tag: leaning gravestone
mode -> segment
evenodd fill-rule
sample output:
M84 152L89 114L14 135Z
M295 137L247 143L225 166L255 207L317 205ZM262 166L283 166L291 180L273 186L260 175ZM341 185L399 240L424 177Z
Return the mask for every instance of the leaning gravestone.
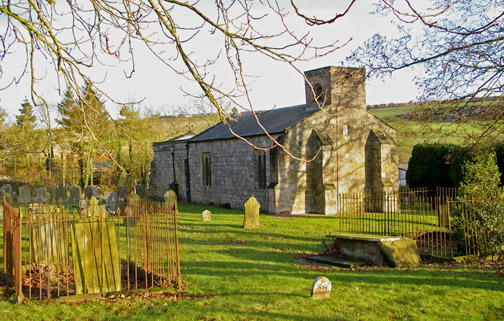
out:
M331 291L332 286L330 281L328 278L324 277L320 277L316 278L312 285L311 294L312 298L317 299L329 299Z
M164 200L166 205L171 206L177 205L177 197L176 193L172 190L168 190L164 195Z
M47 202L47 198L46 191L44 188L36 188L35 191L35 196L34 201L38 203L45 203Z
M76 294L83 294L100 293L104 294L108 292L121 291L121 275L119 265L119 259L116 232L116 226L114 221L109 219L101 219L97 220L83 219L72 226L72 239L75 240L72 244L72 249ZM97 203L96 199L92 198Z
M127 187L125 186L120 186L118 187L118 191L117 193L119 198L126 199L127 193Z
M76 186L74 186L70 188L70 197L69 201L72 202L79 202L80 200L80 189Z
M206 210L202 212L202 221L211 221L211 212L208 210Z
M25 185L19 187L19 193L18 202L22 204L26 204L30 203L31 198L30 195L30 190L29 186Z
M146 189L144 185L140 184L139 184L135 186L135 188L136 194L140 196L140 198L146 198Z
M57 202L67 202L68 198L67 193L67 188L63 186L59 186L57 189L56 194L56 198Z
M244 204L245 210L243 228L256 228L260 226L259 221L259 215L260 205L258 201L256 200L254 196L253 196Z

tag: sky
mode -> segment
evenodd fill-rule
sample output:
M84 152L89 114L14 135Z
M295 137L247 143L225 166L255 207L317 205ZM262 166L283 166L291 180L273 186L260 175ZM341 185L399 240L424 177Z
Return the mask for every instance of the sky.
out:
M103 91L118 101L142 101L141 106L150 108L157 112L168 114L172 112L173 106L184 106L191 98L184 95L183 90L198 95L202 93L195 84L187 81L182 77L160 63L143 46L135 46L135 72L131 78L125 77L130 67L129 63L121 63L105 61L105 65L96 64L93 68L87 70ZM392 17L370 14L373 9L372 0L362 0L357 2L347 15L336 23L327 26L310 28L301 20L291 16L292 29L300 34L304 34L308 29L316 42L325 43L337 40L344 43L351 39L345 47L325 57L298 63L297 67L304 71L331 65L341 65L355 48L376 33L393 36L397 33L395 26L391 23ZM250 96L255 109L263 110L275 107L291 106L304 103L305 99L304 83L302 77L291 67L256 54L244 55L246 71L253 75L250 87ZM21 72L26 64L24 48L16 45L7 57L0 61L2 73L0 79L0 107L8 112L11 118L17 113L23 100L30 95L30 74L25 74L20 78ZM414 71L406 70L384 79L368 79L366 86L367 104L378 104L394 102L405 102L416 100L420 93L413 83ZM48 62L41 58L35 68L37 74L39 90L52 107L61 101L63 93L58 89L61 85ZM222 42L217 38L207 34L195 39L191 44L191 48L200 59L210 56L222 49ZM333 0L299 0L297 3L304 12L319 17L331 17L335 11ZM218 64L214 70L219 82L226 84L233 81L225 72L220 73ZM105 98L107 107L112 115L117 115L118 108L116 104ZM0 30L5 28L5 17L0 17ZM269 20L265 20L263 28L269 28ZM184 12L180 12L181 17L190 21L190 17L184 18ZM14 79L20 82L7 86ZM339 0L339 4L348 2ZM210 5L214 2L205 2Z

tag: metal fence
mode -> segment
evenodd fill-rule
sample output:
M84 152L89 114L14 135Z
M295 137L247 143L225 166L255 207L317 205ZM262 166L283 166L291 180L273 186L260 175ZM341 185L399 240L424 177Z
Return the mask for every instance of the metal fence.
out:
M419 189L403 191L397 193L361 194L339 195L340 212L336 218L336 225L337 233L353 233L392 236L401 236L416 239L420 253L452 258L460 248L459 242L452 238L452 231L450 223L450 204L457 196L456 189L442 188L435 190Z
M3 262L4 272L8 273L13 283L19 302L24 298L33 299L43 299L85 294L117 292L137 289L159 287L180 287L181 281L178 247L177 228L177 206L143 200L130 200L128 204L122 203L113 211L106 210L105 206L94 203L82 208L75 204L67 203L25 204L15 207L4 200L3 247Z

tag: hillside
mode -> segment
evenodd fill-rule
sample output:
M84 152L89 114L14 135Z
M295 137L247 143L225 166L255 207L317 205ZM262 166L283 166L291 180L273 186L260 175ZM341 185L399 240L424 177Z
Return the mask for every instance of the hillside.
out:
M368 106L368 110L376 116L384 120L398 130L398 150L400 163L407 163L414 145L421 143L441 143L468 144L483 136L483 140L502 140L502 136L497 131L490 133L485 132L488 127L488 121L496 118L502 110L502 103L492 96L488 100L477 99L470 102L464 101L456 101L447 103L431 102L396 104L376 105Z

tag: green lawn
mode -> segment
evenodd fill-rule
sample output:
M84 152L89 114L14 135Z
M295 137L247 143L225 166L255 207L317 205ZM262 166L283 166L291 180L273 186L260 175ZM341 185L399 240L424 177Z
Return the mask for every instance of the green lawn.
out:
M322 251L321 240L326 234L337 231L335 217L307 217L285 218L261 215L261 228L245 231L241 226L244 214L240 211L180 204L179 231L182 277L184 285L183 295L160 297L150 300L135 298L120 299L115 302L103 301L80 304L73 304L31 302L21 305L14 304L8 300L0 301L0 319L11 320L115 320L131 319L160 320L441 320L492 320L504 318L504 287L502 270L480 269L476 266L426 266L413 270L384 268L346 269L310 266L295 260L303 254ZM317 302L309 297L312 281L319 276L326 276L331 280L333 287L331 299ZM212 211L212 222L201 222L201 212L207 208Z

